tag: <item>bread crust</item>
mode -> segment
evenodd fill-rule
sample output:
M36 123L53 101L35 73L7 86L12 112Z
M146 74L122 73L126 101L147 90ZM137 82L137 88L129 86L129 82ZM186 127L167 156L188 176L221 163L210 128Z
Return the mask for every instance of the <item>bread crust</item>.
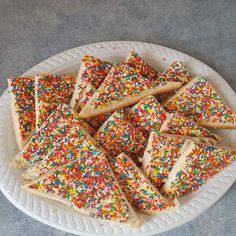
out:
M155 87L157 88L148 89L140 93L139 95L135 96L128 96L119 101L110 103L108 107L102 108L94 109L90 104L93 99L96 98L97 94L95 93L91 99L88 102L79 114L80 118L91 118L101 114L106 114L127 106L132 105L138 102L148 95L156 95L168 92L179 88L183 85L179 82L169 82L169 83L163 86Z

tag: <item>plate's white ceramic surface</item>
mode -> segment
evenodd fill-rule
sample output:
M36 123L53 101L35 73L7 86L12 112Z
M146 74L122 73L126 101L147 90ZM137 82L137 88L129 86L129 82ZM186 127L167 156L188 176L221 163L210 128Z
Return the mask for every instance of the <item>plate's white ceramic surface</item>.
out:
M53 227L76 234L89 235L151 235L171 229L187 222L199 215L215 203L230 187L236 179L236 162L212 180L207 183L207 185L195 193L181 199L181 207L175 212L147 218L147 222L139 229L135 230L113 223L106 222L81 215L74 210L58 203L35 196L28 193L21 189L22 178L21 177L21 170L13 169L9 167L9 162L17 151L14 136L10 106L10 99L9 95L6 91L0 100L0 187L5 196L17 207L25 213L38 220ZM164 70L175 60L180 60L188 67L192 75L196 75L205 76L214 83L234 110L236 110L236 95L230 87L219 74L203 63L183 53L164 47L147 43L135 42L106 42L87 45L69 50L54 56L37 65L23 75L33 75L44 72L49 73L77 73L80 65L80 59L85 54L93 55L112 62L117 61L124 60L130 50L135 50L139 53L153 66L160 71ZM236 138L236 131L224 131L220 132L225 136L226 143L233 143Z

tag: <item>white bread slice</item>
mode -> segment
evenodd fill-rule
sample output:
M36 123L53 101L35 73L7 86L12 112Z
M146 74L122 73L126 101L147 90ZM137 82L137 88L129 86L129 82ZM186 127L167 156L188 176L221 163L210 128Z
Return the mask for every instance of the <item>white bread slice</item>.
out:
M165 82L152 78L142 77L134 68L130 67L126 64L120 64L122 63L116 65L112 68L107 76L96 92L94 93L92 97L87 103L79 114L83 118L90 118L98 115L107 113L112 112L121 108L134 104L138 102L143 98L149 95L155 95L168 92L176 89L180 87L182 83L176 82Z
M176 82L180 82L184 84L191 80L191 77L186 68L181 62L177 61L171 64L167 70L161 73L156 70L149 65L137 52L133 51L131 51L127 57L126 59L126 63L127 63L132 67L136 69L142 76L152 78L158 78L165 81ZM159 102L163 102L165 100L169 97L174 95L177 91L178 90L175 90L170 92L162 94L157 96Z
M186 140L183 146L183 148L179 158L177 160L172 168L172 169L169 174L167 179L166 179L165 183L162 188L162 191L166 193L169 193L171 189L171 184L173 180L174 182L177 173L184 168L185 164L186 164L185 162L187 157L190 153L194 147L194 142L193 142L190 140Z
M204 140L208 143L210 143L214 145L218 143L218 142L222 140L222 138L211 130L206 128L202 127L196 123L187 118L176 113L172 113L167 115L167 119L163 122L161 127L159 130L160 133L165 134L181 135L185 136L198 137Z
M162 196L158 191L144 175L136 165L125 153L122 153L116 157L110 159L110 164L116 178L120 185L122 190L126 196L126 197L131 204L134 209L142 213L150 215L156 215L162 212L174 211L179 205L178 201L169 201Z
M44 156L42 160L38 162L34 165L29 167L23 174L23 178L29 180L34 179L40 177L45 174L52 171L57 168L75 160L78 156L83 157L87 155L92 151L91 146L99 147L99 146L96 142L85 129L78 124L71 124L69 131L65 135L63 139L50 151Z
M13 121L14 130L17 144L20 150L22 150L29 140L35 131L35 126L36 122L35 117L35 112L34 83L34 78L28 77L21 77L15 78L11 77L7 79L8 83L8 89L10 94L11 100L11 106Z
M145 77L156 79L159 75L160 73L150 66L138 53L134 51L130 51L130 52L125 61L129 66L135 68L139 73L140 74Z
M192 78L185 66L180 62L178 61L176 61L172 63L167 70L162 73L160 73L160 77L164 80L166 81L170 81L181 82L182 84L183 85L189 82ZM177 93L177 90L164 94L158 96L158 101L161 102L162 102L169 98L173 96Z
M78 75L76 79L76 83L72 98L70 104L71 107L78 111L80 111L86 103L103 81L106 76L110 70L111 69L111 65L109 62L103 61L99 59L92 56L86 55L81 59L81 64Z
M170 81L181 82L183 84L185 84L189 82L192 78L185 66L180 62L178 61L174 61L168 68L168 69L159 75L162 79L166 81Z
M87 125L85 121L78 117L76 113L66 104L60 104L57 109L53 111L49 117L40 128L33 136L21 152L15 156L11 163L12 166L20 168L27 168L33 165L42 160L44 156L48 154L56 145L58 143L62 140L73 125L79 125L89 132L93 134L93 129Z
M171 135L164 135L153 131L150 135L148 140L148 144L143 156L142 169L144 173L152 183L158 189L163 185L165 180L168 176L171 170L175 163L178 159L180 157L181 149L184 145L185 141L190 139L186 139L186 137L178 137Z
M167 113L154 96L151 95L144 98L138 103L133 106L128 112L127 114L127 118L132 124L133 125L138 128L148 137L151 131L158 131L167 117Z
M194 79L179 90L177 94L163 103L164 108L169 112L178 112L178 113L196 121L198 124L209 127L214 128L236 129L236 114L231 109L223 100L214 88L212 84L202 77L197 77Z
M188 148L185 149L173 167L164 185L162 190L164 194L170 197L180 197L184 195L188 194L197 190L208 181L208 180L228 166L233 162L233 153L225 148L219 148L200 143L196 143L192 141L187 141L191 143L189 143Z
M35 95L36 117L36 129L39 129L40 127L43 123L48 117L55 108L61 103L69 104L71 99L75 84L75 80L76 80L75 76L71 75L50 75L43 74L35 77Z
M114 157L118 155L123 151L124 152L136 161L140 161L139 158L143 157L143 153L147 143L146 137L127 120L125 119L123 111L115 111L108 119L99 129L95 134L94 138L104 149L110 156Z
M93 146L93 152L88 151L86 156L81 156L77 155L77 160L60 167L53 171L48 173L40 178L27 183L22 187L26 190L34 194L51 199L55 200L74 208L80 212L103 220L108 220L120 223L127 224L132 227L135 228L139 227L143 222L143 218L138 216L133 209L125 197L119 185L116 180L107 160L106 157L101 150ZM91 142L90 147L93 145Z

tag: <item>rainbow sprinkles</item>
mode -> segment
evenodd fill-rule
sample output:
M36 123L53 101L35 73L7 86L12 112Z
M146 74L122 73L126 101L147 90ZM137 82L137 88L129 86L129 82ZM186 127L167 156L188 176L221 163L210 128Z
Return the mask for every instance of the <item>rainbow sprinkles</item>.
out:
M212 83L202 77L192 78L182 61L174 61L165 72L157 72L158 65L153 67L149 57L143 59L140 55L147 53L131 51L125 61L112 63L86 54L82 58L77 77L72 75L41 74L31 78L8 78L9 90L16 138L20 151L9 164L20 169L24 182L22 186L25 191L65 204L81 213L102 220L125 224L133 228L140 227L144 222L144 215L156 215L175 210L179 207L179 198L196 191L214 176L230 165L236 158L236 151L234 146L227 147L223 138L225 134L220 132L222 138L215 129L236 129L236 114L223 100Z
M222 99L216 91L208 80L202 77L197 77L181 88L177 94L163 103L164 108L169 112L177 112L182 115L194 120L201 125L214 128L227 128L236 129L236 115L226 103Z
M36 123L35 110L35 106L34 89L35 79L27 77L17 77L19 78L10 77L8 80L9 91L11 98L11 107L12 111L14 128L15 132L16 140L19 148L21 151L33 134L35 130Z
M121 63L113 66L113 67L98 89L87 103L79 114L83 118L88 118L107 113L114 111L121 108L126 107L140 101L143 98L149 95L155 95L171 91L180 87L182 83L178 82L164 82L160 80L151 78L145 77L138 73L135 69L131 67L127 64Z

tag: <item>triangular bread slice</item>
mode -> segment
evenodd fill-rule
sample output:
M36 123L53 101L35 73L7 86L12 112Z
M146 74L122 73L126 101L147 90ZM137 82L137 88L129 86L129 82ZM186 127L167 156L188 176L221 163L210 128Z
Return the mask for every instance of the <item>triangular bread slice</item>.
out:
M181 62L177 61L176 61L172 63L167 70L162 73L160 73L160 77L164 80L169 81L181 82L182 84L183 85L189 82L192 78L187 69ZM168 98L175 95L177 91L178 90L176 90L169 93L160 95L158 97L158 101L161 102L165 101Z
M141 158L144 152L145 146L146 148L147 141L146 137L127 120L124 117L123 111L117 111L112 114L108 119L99 129L94 135L94 139L107 151L110 156L114 157L120 154L122 151L133 158L136 161L138 161L138 158Z
M130 51L130 52L126 59L126 63L131 67L135 68L139 73L140 74L144 77L146 77L156 79L159 75L160 73L157 71L146 62L138 53L134 51Z
M69 104L71 99L75 84L75 76L65 75L39 75L35 77L35 95L36 117L36 129L39 129L40 127L43 123L48 117L55 108L61 103Z
M155 187L160 188L164 183L178 158L179 158L181 153L184 148L185 150L184 144L187 138L183 137L177 137L169 135L162 135L157 132L152 131L150 135L148 140L148 144L143 157L142 168L143 171Z
M190 193L195 191L207 182L212 177L220 172L225 168L231 164L233 160L233 156L232 152L226 149L209 146L205 144L197 144L192 141L188 141L188 148L184 151L176 162L171 171L166 182L163 187L163 190L166 195L170 197L179 197Z
M168 92L176 89L181 86L181 82L167 82L156 79L141 76L135 69L126 64L119 63L112 68L102 84L87 103L79 114L83 118L90 118L98 115L107 113L112 112L118 109L134 104L138 102L143 98L149 95L155 95Z
M112 66L112 64L106 61L101 60L92 56L86 55L81 59L81 64L78 75L76 79L76 83L72 98L70 103L71 107L77 110L78 111L80 111L89 99L100 85L103 81L109 72Z
M90 133L94 132L92 128L87 125L85 121L78 117L76 113L66 104L60 104L57 109L53 111L49 117L40 128L33 136L21 152L18 154L16 156L11 163L13 166L21 168L27 168L35 164L43 159L43 157L47 155L56 145L58 143L62 140L73 125L76 124L81 126Z
M126 59L126 63L130 66L136 69L142 76L152 78L157 78L161 79L165 81L176 82L181 82L183 85L190 81L192 78L185 66L182 62L176 61L171 64L166 71L162 72L162 73L157 71L148 64L137 52L133 51L131 51ZM162 94L158 96L158 101L161 102L168 98L169 96L174 95L177 91L173 91L168 93Z
M112 66L112 64L106 61L101 60L92 56L86 55L82 58L80 69L78 75L76 79L76 83L72 98L70 104L72 108L79 112L86 104L98 88L105 78L109 72ZM104 123L111 114L100 115L95 117L91 119L87 119L86 122L89 124L96 130Z
M93 150L90 148L91 142L96 146L98 146L86 130L78 124L72 124L70 129L65 135L63 139L45 156L43 158L41 161L30 167L23 173L23 177L28 180L37 178L49 172L54 170L59 167L67 164L70 162L75 160L77 156L84 156L88 154Z
M163 103L164 108L169 112L176 112L189 118L196 121L198 124L209 127L216 128L225 128L236 129L236 114L231 109L223 100L217 92L213 87L212 84L202 77L197 77L191 81L179 90L177 94Z
M35 114L35 98L34 94L35 86L35 79L28 77L17 77L19 78L10 77L8 80L8 84L11 101L11 108L12 112L14 129L16 138L17 144L21 151L33 134L35 130L36 121Z
M127 114L127 118L132 124L134 126L137 128L141 129L144 134L148 137L151 131L158 131L167 117L167 113L154 96L150 95L141 100L140 102L136 104L129 110Z
M53 171L39 178L29 182L24 185L24 189L34 194L51 199L55 200L72 207L82 213L99 219L112 221L129 225L134 228L141 225L142 221L133 209L125 197L117 182L106 158L101 149L99 149L91 142L89 145L84 147L85 155L81 155L82 151L76 154L75 161L72 162L60 167Z
M189 82L192 78L190 74L183 63L179 62L180 61L175 61L169 66L167 70L160 74L159 76L163 78L164 80L169 81L182 82L180 83L185 84Z
M179 205L177 201L170 201L166 200L150 182L144 175L132 160L126 155L126 154L122 153L116 157L110 159L110 164L116 178L120 185L122 190L134 209L142 213L150 215L156 215L160 213L172 210Z
M211 130L203 127L192 121L183 116L180 115L176 113L172 113L167 115L168 118L163 122L160 129L159 130L160 133L165 134L182 135L186 136L199 137L206 140L207 143L210 143L214 145L218 143L222 138Z

